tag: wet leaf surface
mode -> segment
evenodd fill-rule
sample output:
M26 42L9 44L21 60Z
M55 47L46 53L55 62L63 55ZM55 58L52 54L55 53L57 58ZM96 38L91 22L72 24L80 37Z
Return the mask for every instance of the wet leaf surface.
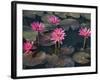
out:
M62 20L60 24L61 26L62 28L63 26L63 29L68 31L70 27L71 28L73 29L71 30L75 30L78 29L80 25L78 21L74 19L65 19L63 20Z
M41 64L45 62L46 56L45 52L38 52L40 53L36 53L35 57L31 57L33 56L31 54L26 56L24 54L23 59L23 64L26 66L35 66Z
M70 46L68 47L62 47L61 50L61 54L64 55L69 55L73 53L74 52L74 48Z
M74 54L73 57L74 61L81 64L85 64L90 62L90 58L89 60L90 56L90 54L85 52L78 52Z
M41 41L39 41L41 46L50 46L55 44L50 40L51 38L51 33L47 32L45 33L44 33L38 37L41 38L39 40Z

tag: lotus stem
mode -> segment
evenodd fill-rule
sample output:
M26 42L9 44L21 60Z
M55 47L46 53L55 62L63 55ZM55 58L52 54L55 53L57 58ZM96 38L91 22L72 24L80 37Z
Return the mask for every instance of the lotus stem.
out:
M60 49L60 43L58 41L58 49Z
M59 54L60 48L60 43L58 41L58 50L57 48L58 52Z
M86 42L86 37L84 37L83 49L85 48Z
M37 42L38 47L39 45L39 33L38 31Z
M57 52L57 42L55 45L55 55Z
M58 41L55 45L55 54L58 54L60 50L60 43Z

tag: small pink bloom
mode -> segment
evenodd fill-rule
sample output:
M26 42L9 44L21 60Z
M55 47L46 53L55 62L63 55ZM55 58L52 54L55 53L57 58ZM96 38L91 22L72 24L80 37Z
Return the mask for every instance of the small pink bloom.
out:
M23 47L25 53L27 53L31 51L32 47L32 43L28 41L26 42L24 42Z
M81 28L79 31L79 35L83 37L88 38L91 34L91 32L90 27L88 30L85 26L85 28Z
M45 26L44 25L43 23L35 22L34 22L30 25L32 26L32 30L35 31L42 32L43 31Z
M56 28L51 34L51 40L53 40L55 44L57 42L62 43L62 40L64 40L65 33L63 29L61 28Z
M57 17L53 15L52 16L48 16L48 21L52 24L58 25L60 23L60 19Z

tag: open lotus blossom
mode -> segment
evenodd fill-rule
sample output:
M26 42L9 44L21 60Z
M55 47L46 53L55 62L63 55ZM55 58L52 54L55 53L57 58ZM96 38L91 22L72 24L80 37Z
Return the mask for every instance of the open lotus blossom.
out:
M79 35L83 37L87 38L91 35L91 31L89 27L89 29L85 27L86 28L81 28L79 31Z
M43 31L45 26L44 25L43 23L38 22L34 22L31 24L32 28L33 31L42 32Z
M57 42L62 43L62 40L64 40L65 33L63 29L61 28L56 28L51 34L51 40L53 40L55 44Z
M33 45L33 42L27 41L25 43L24 41L23 47L24 53L27 53L28 54L32 49L36 49L37 47Z
M53 15L52 16L48 16L48 21L52 24L58 25L60 23L60 19L57 17Z
M27 41L27 42L24 43L23 48L25 53L26 53L30 52L32 48L32 44L31 43Z
M84 50L85 47L87 38L90 37L91 33L90 27L89 29L85 27L86 28L81 28L79 31L79 35L83 37L84 37L83 48Z

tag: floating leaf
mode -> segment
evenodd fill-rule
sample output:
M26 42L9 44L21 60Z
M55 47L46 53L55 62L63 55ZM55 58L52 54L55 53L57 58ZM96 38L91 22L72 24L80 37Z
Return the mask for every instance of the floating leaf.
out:
M75 30L79 28L79 22L77 20L73 19L66 19L62 20L60 24L62 26L60 27L64 27L62 28L68 31L70 26L73 30Z
M41 20L45 23L49 23L48 20L48 16L51 16L47 14L43 16L41 16Z
M81 27L85 27L90 28L90 22L85 22L87 23L81 23L80 25Z
M46 23L45 26L45 31L50 31L55 29L57 27L48 23Z
M36 12L36 15L41 16L45 15L44 14L44 12L43 11L40 11Z
M73 60L69 57L63 58L59 58L58 55L53 54L51 55L47 55L47 59L48 63L47 62L46 67L52 68L55 67L71 67L75 66L75 64Z
M68 17L69 16L72 16L74 18L79 18L80 17L80 13L69 13Z
M47 62L46 67L51 68L56 67L56 63L58 62L58 56L54 54L50 55L48 53L46 59L48 63Z
M33 31L23 31L23 36L26 40L27 39L34 41L36 40L37 32Z
M39 41L41 46L49 46L54 45L53 41L49 40L51 39L51 33L47 32L42 33L44 34L40 34L39 39L40 37Z
M90 53L91 53L91 52L90 48L86 48L85 51L85 52Z
M24 14L29 15L34 15L43 16L44 12L42 11L24 11Z
M54 14L62 18L66 18L67 17L67 13L59 12L55 12Z
M31 18L35 18L35 14L33 14L33 11L29 11L25 10L23 12L23 16L26 17Z
M89 20L90 20L91 16L90 14L81 14L81 16Z
M67 58L60 58L62 59L59 58L57 63L56 64L57 67L71 67L75 66L75 64L73 60L69 57L65 57Z
M89 60L90 56L90 54L85 52L78 52L74 54L73 57L74 61L81 64L85 64L90 62L90 58Z
M74 48L70 46L68 47L62 47L61 50L61 54L64 55L69 55L73 53L74 52Z
M33 58L31 54L29 58L29 56L25 56L24 54L23 59L23 64L26 66L35 66L41 64L43 64L46 58L46 53L44 52L40 52L35 54L37 55L34 57Z
M31 27L29 26L25 26L24 24L23 29L25 31L31 31Z

